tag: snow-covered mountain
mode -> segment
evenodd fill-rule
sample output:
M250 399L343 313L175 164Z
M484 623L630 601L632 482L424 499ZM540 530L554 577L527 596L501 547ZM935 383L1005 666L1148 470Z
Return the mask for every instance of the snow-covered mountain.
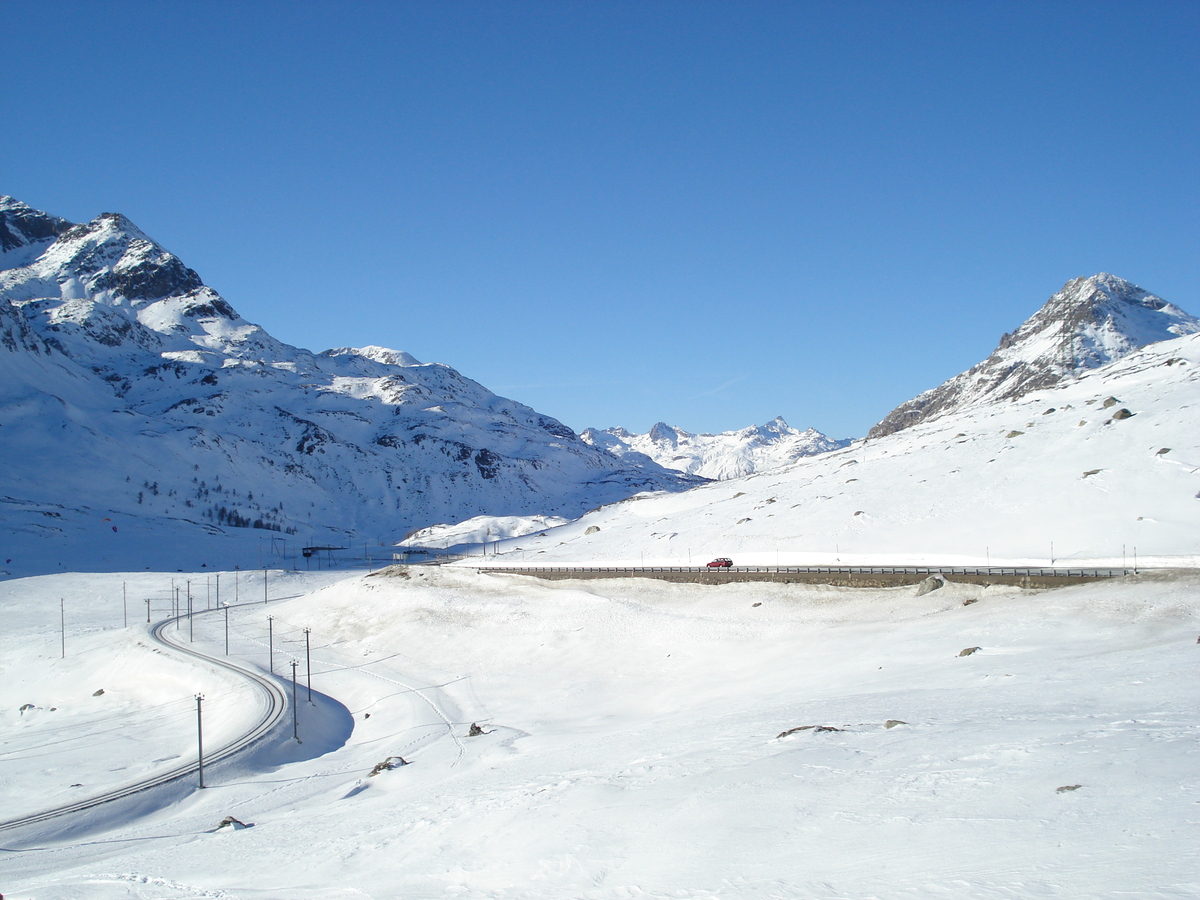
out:
M584 442L559 421L489 391L444 364L422 364L406 353L371 347L314 353L284 344L238 314L193 271L119 214L105 213L88 224L74 225L7 197L0 199L0 524L9 545L20 540L72 546L66 532L76 527L81 542L100 519L127 516L156 523L151 541L179 526L199 537L250 526L325 541L398 538L412 528L481 515L575 515L644 490L678 490L698 481L658 467L632 466Z
M1137 286L1111 274L1105 273L1071 280L1015 331L1003 336L996 350L985 360L941 385L901 404L868 432L868 437L875 438L907 428L937 416L967 408L986 400L1012 400L1035 390L1046 388L1119 358L1145 345L1200 331L1200 320Z
M580 434L582 440L637 465L653 464L710 479L721 480L777 469L791 464L799 459L839 449L849 444L849 440L834 440L811 428L801 431L791 427L781 416L766 424L718 434L696 434L659 422L644 434L636 434L619 427L600 430L589 428Z
M1200 333L1149 344L1048 388L1031 390L1014 399L991 397L887 435L797 462L790 468L702 486L681 494L640 498L609 506L548 532L502 543L493 563L534 565L585 562L680 565L728 555L737 564L1043 564L1093 560L1103 565L1156 557L1158 565L1200 566Z

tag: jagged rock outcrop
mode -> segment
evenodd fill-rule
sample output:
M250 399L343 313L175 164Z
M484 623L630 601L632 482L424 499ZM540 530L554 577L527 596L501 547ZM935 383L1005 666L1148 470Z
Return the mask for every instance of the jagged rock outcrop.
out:
M1074 377L1079 371L1096 368L1150 343L1200 332L1200 320L1137 286L1111 274L1105 273L1071 280L1013 333L1004 335L995 351L984 361L939 386L900 405L869 431L868 438L877 438L983 401L1010 400Z

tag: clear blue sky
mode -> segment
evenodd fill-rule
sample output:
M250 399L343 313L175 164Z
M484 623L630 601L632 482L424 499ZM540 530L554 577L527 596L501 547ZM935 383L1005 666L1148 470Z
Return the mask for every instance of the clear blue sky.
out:
M896 404L976 363L1069 278L1109 270L1200 314L1200 4L1111 2L431 2L412 3L5 3L0 192L77 221L119 210L184 260L246 316L283 340L313 349L382 344L442 363L574 427L621 425L642 431L660 419L694 431L723 431L782 416L838 437L861 435Z

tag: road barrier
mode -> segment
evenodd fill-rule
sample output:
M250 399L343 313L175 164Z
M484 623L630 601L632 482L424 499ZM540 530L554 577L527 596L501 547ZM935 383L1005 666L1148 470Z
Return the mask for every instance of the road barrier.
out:
M883 587L917 583L932 575L939 575L951 580L982 584L1009 584L1025 587L1053 587L1136 574L1132 568L906 566L738 566L728 568L688 567L620 567L612 566L570 567L540 566L488 566L477 569L482 573L527 575L549 580L616 578L651 578L673 582L715 584L735 582L815 583L859 587Z

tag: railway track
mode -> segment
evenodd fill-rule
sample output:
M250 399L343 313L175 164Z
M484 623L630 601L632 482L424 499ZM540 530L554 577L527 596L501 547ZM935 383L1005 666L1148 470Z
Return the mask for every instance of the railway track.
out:
M231 671L249 682L258 692L263 701L263 709L256 723L240 736L206 752L204 761L206 767L228 758L252 745L271 731L284 717L288 709L287 693L274 680L258 672L228 660L211 656L171 640L166 633L169 627L188 616L183 615L159 621L149 632L152 640L174 652L201 660L208 664ZM177 765L140 780L79 801L6 821L0 822L0 832L87 810L164 785L197 773L199 761ZM199 615L219 611L215 609L193 613Z

